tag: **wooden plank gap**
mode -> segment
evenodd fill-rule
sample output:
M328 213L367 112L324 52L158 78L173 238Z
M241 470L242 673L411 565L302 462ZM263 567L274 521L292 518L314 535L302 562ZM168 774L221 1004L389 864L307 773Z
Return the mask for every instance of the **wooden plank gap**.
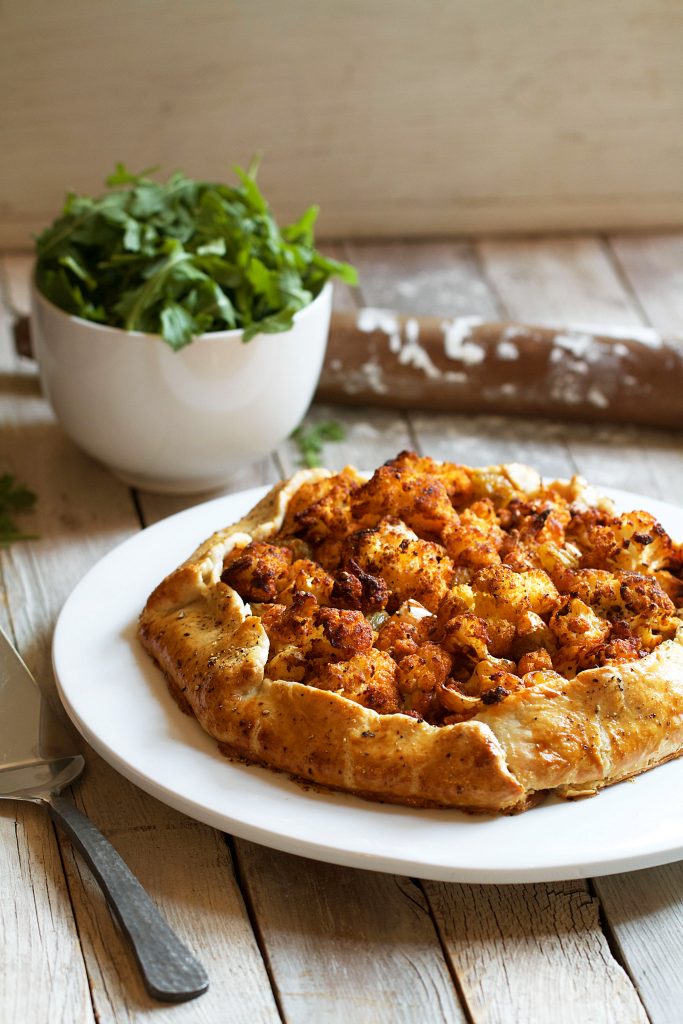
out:
M477 270L489 293L497 315L502 320L507 319L511 319L510 313L506 305L503 295L497 286L494 278L488 271L487 265L482 252L481 247L477 240L473 238L471 242L472 259Z
M460 1005L467 1024L478 1024L474 1017L466 996L465 990L457 970L454 959L450 955L445 935L442 929L439 918L435 913L430 900L423 880L416 878L411 880L421 891L426 905L449 973Z
M620 283L644 325L653 326L652 322L619 256L617 249L612 245L610 236L598 235L597 240L616 277Z
M223 839L228 849L237 886L242 898L248 919L254 936L254 940L261 955L272 993L276 1009L282 1022L286 1024L286 1019L281 997L276 978L258 916L255 909L247 879L243 870L242 862L234 840L233 836L227 833L223 833Z
M652 1020L645 1004L641 990L637 980L630 968L620 943L616 930L612 925L600 895L594 878L587 878L587 888L596 905L599 923L611 954L613 958L619 965L628 977L636 990L649 1020Z
M131 499L134 509L139 521L141 528L145 527L145 523L143 509L139 492L137 488L131 488L130 491Z

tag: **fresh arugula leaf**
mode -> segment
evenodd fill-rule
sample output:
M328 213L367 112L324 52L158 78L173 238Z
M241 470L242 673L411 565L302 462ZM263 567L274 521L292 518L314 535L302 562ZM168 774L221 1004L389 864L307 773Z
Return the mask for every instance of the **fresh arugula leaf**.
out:
M7 547L12 543L22 540L35 539L37 535L26 533L19 528L14 520L14 516L32 510L36 500L35 494L18 481L12 473L6 473L0 476L0 547Z
M337 421L329 420L307 428L302 425L295 429L291 436L300 452L299 465L311 468L320 467L324 442L337 442L343 440L345 436L344 426Z
M236 167L237 186L196 181L178 172L161 182L152 178L156 167L134 174L120 162L107 180L108 192L98 198L68 194L62 214L36 239L37 260L36 279L40 291L53 303L73 315L120 328L161 334L173 349L179 349L199 333L240 328L245 342L258 334L290 330L295 313L310 303L333 275L353 285L358 275L352 266L323 256L314 248L314 228L319 208L311 205L295 223L280 229L256 181L257 159L245 170Z

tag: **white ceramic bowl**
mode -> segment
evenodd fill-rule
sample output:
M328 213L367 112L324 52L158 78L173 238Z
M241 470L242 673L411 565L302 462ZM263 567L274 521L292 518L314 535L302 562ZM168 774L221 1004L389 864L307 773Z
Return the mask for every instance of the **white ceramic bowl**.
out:
M56 307L32 286L32 340L46 394L66 434L82 449L106 465L126 483L157 491L193 493L219 487L233 471L271 452L299 423L313 396L324 358L331 310L332 285L328 282L312 303L295 314L293 327L285 333L258 335L245 344L240 330L204 334L176 353L159 336L108 327L74 317Z

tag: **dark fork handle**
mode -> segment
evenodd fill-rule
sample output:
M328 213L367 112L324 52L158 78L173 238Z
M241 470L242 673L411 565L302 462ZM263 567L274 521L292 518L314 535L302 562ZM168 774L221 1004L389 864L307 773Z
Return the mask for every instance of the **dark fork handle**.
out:
M181 1002L197 997L207 990L209 982L205 970L175 934L153 904L146 892L114 848L95 826L71 801L60 796L51 796L48 801L51 816L65 831L84 857L107 899L109 905L121 928L131 942L147 990L156 999L169 1002Z

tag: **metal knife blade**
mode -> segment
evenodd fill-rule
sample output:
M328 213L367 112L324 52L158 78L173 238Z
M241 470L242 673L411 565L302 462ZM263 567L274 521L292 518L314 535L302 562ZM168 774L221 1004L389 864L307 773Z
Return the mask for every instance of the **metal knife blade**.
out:
M147 989L157 999L168 1002L179 1002L194 998L206 991L209 981L205 970L166 922L115 849L73 802L60 796L60 790L80 776L85 764L83 757L77 753L75 740L53 709L4 632L0 628L0 799L16 799L47 803L50 814L81 852L101 887L120 926L131 942Z
M61 759L75 757L79 754L78 744L71 730L52 708L23 661L4 632L0 628L0 794L10 792L15 786L15 772L17 780L25 775L23 770Z

